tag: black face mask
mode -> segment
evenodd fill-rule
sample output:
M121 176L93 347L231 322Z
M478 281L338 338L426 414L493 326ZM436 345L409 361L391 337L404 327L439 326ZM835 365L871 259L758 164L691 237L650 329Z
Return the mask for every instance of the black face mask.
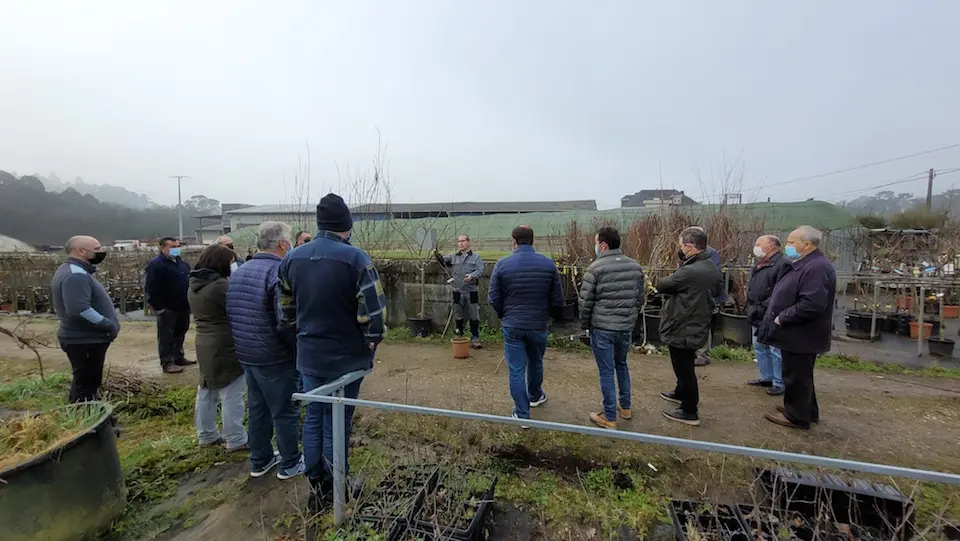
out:
M679 260L682 261L686 260L687 257L682 250L678 250L678 251L677 255Z
M105 251L98 251L94 252L94 256L89 260L88 260L91 265L97 265L104 261L107 254Z
M234 250L234 246L231 242L230 244L223 245L232 251Z

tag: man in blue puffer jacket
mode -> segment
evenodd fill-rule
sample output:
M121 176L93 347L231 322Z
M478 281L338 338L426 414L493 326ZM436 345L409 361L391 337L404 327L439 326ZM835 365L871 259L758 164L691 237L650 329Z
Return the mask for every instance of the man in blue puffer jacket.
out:
M278 271L282 258L292 249L291 228L287 224L273 221L261 223L258 230L257 244L258 252L247 262L231 273L227 294L227 312L239 362L243 365L248 394L248 441L251 451L251 477L261 477L279 464L281 469L276 476L283 481L303 473L305 468L299 445L299 408L290 396L298 390L299 376L296 365L296 333L285 335L278 330L280 319L279 299L277 295ZM275 430L279 456L275 456L271 441Z
M542 389L543 373L543 357L547 343L548 326L551 312L562 309L564 303L562 283L558 270L553 260L536 252L533 247L534 233L530 226L518 226L512 232L514 253L500 260L496 265L490 278L488 300L500 319L504 338L505 357L509 370L510 391L515 404L513 418L528 419L530 415L530 408L543 404L547 398Z

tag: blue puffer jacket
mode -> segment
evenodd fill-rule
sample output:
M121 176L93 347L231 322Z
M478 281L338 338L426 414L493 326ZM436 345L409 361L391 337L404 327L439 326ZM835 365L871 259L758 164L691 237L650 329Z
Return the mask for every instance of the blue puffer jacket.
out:
M488 293L488 301L500 318L503 327L537 331L547 330L551 311L561 309L564 303L563 288L559 273L553 260L536 252L531 245L520 245L513 254L498 261L491 275Z
M235 344L237 357L241 364L261 366L296 362L295 352L278 333L279 316L280 312L277 297L278 269L282 259L274 254L258 253L251 259L232 273L228 282L227 301L227 313Z

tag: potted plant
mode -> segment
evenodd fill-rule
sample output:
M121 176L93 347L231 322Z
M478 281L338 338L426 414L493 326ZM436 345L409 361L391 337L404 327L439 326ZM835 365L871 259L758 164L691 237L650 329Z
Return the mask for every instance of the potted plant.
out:
M396 520L410 520L422 505L426 493L432 490L436 483L438 469L435 465L397 465L368 493L361 498L354 516L356 520L376 525L386 532Z
M753 329L746 316L748 278L745 272L741 272L733 278L733 289L727 309L721 308L715 331L722 338L722 342L744 347L752 347L753 337ZM714 339L716 344L720 343Z
M419 299L417 316L407 318L408 328L412 336L426 337L433 332L433 318L427 313L427 295L426 272L427 268L434 260L438 242L439 234L436 229L431 228L429 226L417 228L412 239L408 237L402 227L400 230L404 235L407 241L408 252L413 256L418 271Z
M941 315L941 319L955 319L960 318L960 302L958 302L958 296L955 289L949 289L943 300L944 303Z
M127 494L116 443L116 433L110 420L113 410L109 404L102 402L86 402L5 419L0 427L0 539L33 539L42 533L42 538L54 541L74 539L85 534L92 534L106 527L125 507Z
M690 501L670 501L668 510L674 525L676 537L679 541L749 541L748 529L735 509L728 505L713 505Z
M955 343L954 339L945 338L944 334L944 326L942 322L944 317L944 293L939 294L940 321L938 337L931 337L927 339L928 349L929 355L934 358L940 358L949 359L953 357L953 351Z

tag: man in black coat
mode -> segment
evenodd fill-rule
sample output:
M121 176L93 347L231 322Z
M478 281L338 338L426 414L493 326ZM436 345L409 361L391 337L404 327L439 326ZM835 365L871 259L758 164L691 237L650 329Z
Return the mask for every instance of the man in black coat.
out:
M751 269L747 292L746 316L754 331L753 343L759 370L759 378L748 381L749 385L767 388L767 394L778 397L784 393L782 374L782 359L780 350L776 347L760 343L756 339L758 328L762 322L773 290L784 270L786 259L782 252L781 242L775 235L763 235L756 240L753 252L757 262Z
M784 255L791 261L773 290L758 336L759 342L780 348L783 357L784 403L777 413L764 414L767 420L786 427L808 429L811 424L820 421L814 383L814 365L818 354L828 352L831 346L833 310L836 291L836 272L831 262L819 249L822 239L821 232L810 226L801 226L789 235Z
M681 265L674 273L660 280L656 286L657 291L666 295L659 327L659 336L668 347L677 382L674 391L660 393L661 399L678 404L679 408L662 412L667 419L693 426L700 425L698 413L699 392L695 369L696 350L705 345L709 334L716 296L722 280L720 271L712 261L707 249L707 234L699 227L689 227L682 232L679 240Z

